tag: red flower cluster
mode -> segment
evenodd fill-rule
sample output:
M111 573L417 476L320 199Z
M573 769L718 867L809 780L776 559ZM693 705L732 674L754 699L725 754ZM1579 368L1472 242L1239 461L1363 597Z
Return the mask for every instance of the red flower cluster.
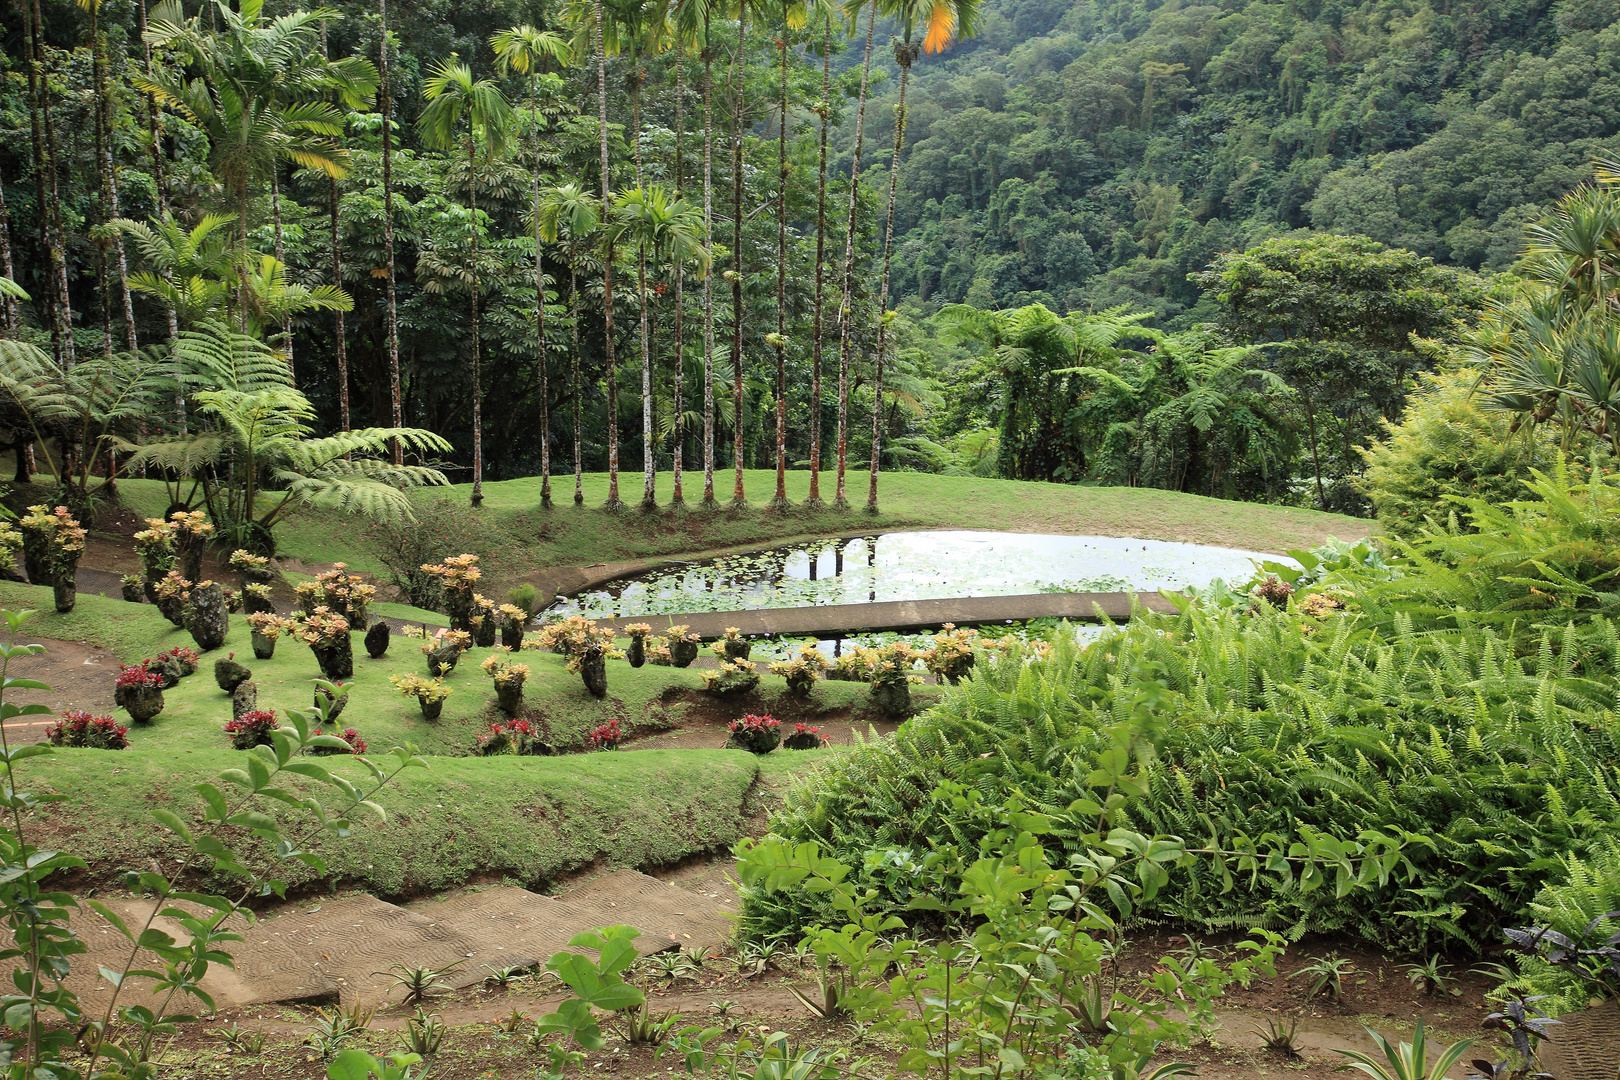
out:
M585 742L587 749L594 750L608 750L617 749L623 738L623 733L619 720L613 719L595 728L587 735Z
M535 755L548 753L549 749L541 739L539 730L527 720L517 719L504 723L491 723L485 733L478 736L475 747L475 753L484 756L507 753L522 755Z
M798 735L809 734L819 735L820 731L819 727L807 725L803 723L796 723L794 727L794 734Z
M177 659L180 664L191 672L195 672L200 663L199 653L192 649L178 646L168 651L163 657Z
M255 710L243 714L240 718L232 720L225 725L224 730L231 740L232 746L237 749L246 750L259 745L271 745L270 733L277 728L276 717L271 711Z
M366 753L368 748L367 743L355 728L349 727L343 729L339 735L350 747L348 752L356 755ZM328 747L314 747L308 752L319 755L330 755L344 753L336 748ZM323 733L318 727L312 734L317 736Z
M109 716L94 716L81 710L68 710L46 735L53 746L120 750L128 748L127 726L119 724Z
M728 725L728 730L732 732L745 731L764 731L778 728L781 723L768 714L762 715L747 714L739 720L731 721Z
M148 665L152 661L144 661L136 665L122 666L114 684L119 688L134 687L157 687L162 681L162 677L159 673L149 670Z

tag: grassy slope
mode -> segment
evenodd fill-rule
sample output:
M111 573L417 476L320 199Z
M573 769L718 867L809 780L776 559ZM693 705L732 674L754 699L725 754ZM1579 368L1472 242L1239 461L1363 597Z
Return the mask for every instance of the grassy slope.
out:
M803 536L856 534L896 528L954 528L1122 536L1194 542L1272 552L1319 543L1328 537L1360 538L1375 527L1369 521L1307 510L1228 501L1148 489L1087 487L911 473L884 474L880 488L882 513L793 510L780 514L757 509L713 514L665 508L651 519L634 510L618 516L597 512L608 491L605 473L585 476L585 510L571 505L571 484L556 485L563 501L550 514L539 511L539 480L533 477L485 484L485 556L507 573L521 575L546 568L643 559L762 544ZM347 522L338 527L322 515L290 517L277 531L282 553L311 563L341 561L375 574L381 570L364 542L364 528ZM167 499L157 481L120 481L121 498L146 515L160 513ZM744 474L754 507L764 506L774 489L774 473L750 470ZM808 473L795 472L788 475L789 498L797 503L807 494ZM460 485L426 494L465 504L469 488ZM640 476L623 475L620 495L630 500L640 491L627 486ZM857 506L864 506L864 476L849 491ZM688 478L688 507L702 490ZM724 494L730 490L730 473L716 479ZM667 501L670 478L663 476L660 491Z
M423 722L414 702L394 694L388 675L426 669L413 641L397 636L385 658L373 662L360 650L344 724L357 727L376 750L409 740L429 757L430 770L414 774L380 800L392 815L387 825L367 825L346 841L324 845L334 880L396 896L452 886L476 877L508 877L532 885L601 859L616 865L660 864L729 844L740 836L749 812L747 795L763 771L752 755L726 751L652 750L542 758L465 758L478 731L492 718L493 687L476 665L488 651L473 650L448 679L455 689L439 722ZM99 877L174 852L159 830L138 825L152 807L195 808L190 786L238 763L222 732L230 704L212 678L212 661L232 651L253 669L262 705L279 709L307 706L316 667L306 646L283 639L272 661L253 660L246 625L236 617L225 649L204 656L201 671L165 693L166 709L151 725L132 731L132 749L118 753L67 749L28 764L32 788L50 787L71 797L50 812L60 830L71 830L71 849L91 860ZM610 700L592 699L555 654L525 652L532 670L529 700L547 718L558 741L575 741L592 726L614 716L635 721L656 713L665 689L701 685L696 671L609 663ZM74 614L56 615L47 589L0 582L0 606L35 609L25 636L87 641L132 661L191 641L189 635L170 626L153 607L82 594ZM781 778L824 755L813 753L769 758L771 777ZM818 691L831 705L864 696L864 687L836 682ZM767 695L780 693L780 679L766 675Z

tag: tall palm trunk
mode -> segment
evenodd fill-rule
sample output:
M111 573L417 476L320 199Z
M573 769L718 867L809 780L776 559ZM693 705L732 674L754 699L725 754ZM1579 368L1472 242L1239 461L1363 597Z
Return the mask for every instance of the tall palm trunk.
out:
M286 263L279 186L279 162L271 160L270 181L273 234L273 253L277 262L282 264L284 268ZM282 324L283 338L288 368L296 387L296 370L294 364L294 336L290 312Z
M674 259L672 267L674 279L674 308L673 327L674 343L672 401L673 414L672 433L672 506L684 503L682 483L683 459L683 407L684 359L683 350L684 264ZM684 168L683 147L684 125L684 101L683 60L678 42L675 57L675 91L676 103L675 136L675 179L677 200L684 198Z
M571 345L571 389L573 400L573 428L572 433L574 477L575 481L573 502L576 506L583 505L581 429L581 406L582 391L580 377L578 320L579 314L577 278L572 258L570 259L569 280Z
M644 244L638 246L638 297L642 378L642 421L644 488L641 505L644 510L656 510L656 451L653 430L653 411L651 341L648 311L649 304L646 280L646 250ZM643 175L641 124L641 89L642 73L636 48L633 43L630 51L633 145L636 189L642 189Z
M605 509L617 510L624 506L619 496L618 473L618 394L613 319L613 254L610 243L603 252L605 362L608 386L608 444L609 492ZM605 222L612 206L608 134L603 14L601 0L594 0L594 34L597 57L601 184L601 211Z
M10 240L11 224L9 212L4 199L3 183L0 183L0 273L9 279L16 280ZM7 295L0 306L0 313L3 313L4 328L8 333L14 331L19 327L20 311L16 300Z
M349 377L346 344L346 327L344 311L340 308L335 311L335 356L337 373L340 430L347 431L351 430ZM342 267L339 237L340 201L336 177L329 177L330 219L330 242L333 285L342 289Z
M534 188L536 223L535 277L537 294L537 359L540 381L541 421L541 508L549 511L553 505L551 486L549 422L549 365L546 338L545 307L545 280L540 232L541 193L540 172L537 166L534 175Z
M99 23L99 1L91 7L92 65L97 115L98 159L105 223L122 217L112 150L112 105L108 82L108 62L105 37ZM113 230L111 234L111 269L116 277L126 348L133 353L139 347L131 291L128 286L128 262L121 231Z
M472 390L473 484L470 502L475 509L483 502L482 484L483 470L481 408L482 404L479 311L479 233L476 208L476 174L475 137L469 132L467 147L469 168L468 187L472 235L471 301L472 318L471 335L472 357L471 362Z
M713 149L712 72L712 46L709 34L709 14L706 6L704 12L704 224L706 251L710 258L711 271L704 276L703 308L704 312L703 395L704 484L702 505L711 509L717 506L714 485L715 461L715 412L713 358L715 345L713 299L713 194L712 171Z
M822 446L821 442L824 275L826 220L826 188L831 95L830 80L831 20L830 15L825 18L824 38L823 93L819 109L820 127L816 262L812 326L812 373L810 419L811 426L809 491L805 502L806 506L818 508L822 505L819 487Z
M743 175L742 166L742 114L744 109L742 68L745 43L747 9L744 5L739 12L737 51L733 63L732 166L733 174L733 272L731 284L733 314L731 347L734 379L733 394L734 478L733 506L746 506L744 484L743 371L742 322L743 317L742 276Z
M777 196L778 236L777 325L775 347L777 365L775 385L776 407L776 489L772 504L774 509L782 510L789 506L786 494L786 284L787 262L786 225L786 199L789 170L786 155L786 145L788 118L788 77L787 4L785 0L782 5L783 27L779 45L780 61L780 93L778 147L778 192Z
M68 287L65 251L59 208L56 147L50 109L48 81L45 66L41 7L38 0L23 0L28 57L28 79L37 204L42 246L47 253L51 299L53 352L63 368L71 367L76 360L72 329L72 317Z
M921 46L911 43L909 33L906 40L895 45L895 53L901 72L893 150L889 173L882 275L878 308L878 335L875 365L870 474L866 513L878 513L878 480L883 429L883 384L887 323L886 315L890 284L896 190L906 123L906 99L910 69Z
M839 313L839 359L835 507L847 510L846 483L848 428L849 360L852 332L852 298L854 279L860 168L860 162L864 138L864 115L868 90L876 11L875 0L870 7L857 112L857 125L850 175L850 197L847 225L843 280Z
M150 142L149 150L158 216L163 221L169 220L169 216L158 107L154 95L146 94ZM178 338L178 315L174 306L166 306L168 338L171 354L175 356L175 395L173 402L180 435L184 437L188 432L182 368L176 349ZM145 0L140 0L137 6L138 20L138 32L142 42L144 73L150 81L152 73L152 52L150 43L146 41L147 13ZM161 272L166 281L172 281L172 273L166 269Z
M382 170L384 213L384 249L386 265L386 307L385 334L387 345L390 388L391 422L394 427L403 427L401 381L397 319L394 234L392 211L392 137L391 104L389 85L387 0L379 0L380 31L379 64L379 93L383 130ZM395 465L403 462L403 445L397 439L392 441L392 457Z

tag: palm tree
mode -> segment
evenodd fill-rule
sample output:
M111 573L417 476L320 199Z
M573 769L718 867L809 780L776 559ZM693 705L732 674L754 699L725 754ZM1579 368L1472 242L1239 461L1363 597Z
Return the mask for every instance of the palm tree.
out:
M782 36L777 42L780 59L780 90L778 136L778 180L777 203L778 231L777 322L773 345L777 362L775 389L776 405L776 489L771 505L774 510L788 509L785 484L786 462L786 360L787 190L789 171L786 152L789 104L788 81L789 59L788 32L806 25L807 15L804 0L781 0Z
M944 51L956 36L969 37L976 32L980 0L876 0L886 14L901 21L904 38L893 47L901 75L896 109L895 136L889 173L882 275L880 289L877 351L875 364L871 467L867 511L876 514L882 428L883 373L888 322L887 309L893 241L895 200L907 112L906 100L910 68L917 58L919 49L930 54ZM920 45L912 40L918 21L926 19L927 31Z
M550 453L548 365L545 323L546 280L541 232L542 185L539 164L539 138L545 122L540 110L542 74L549 60L566 65L572 54L569 44L559 35L526 24L494 34L491 40L497 59L497 66L507 72L532 76L530 83L530 131L534 141L533 193L536 235L535 252L537 363L540 380L541 418L541 509L552 508ZM553 92L561 89L561 81L553 79Z
M733 313L731 351L733 370L734 415L733 420L734 462L734 489L732 503L734 507L746 506L744 483L744 428L740 411L743 398L743 293L742 228L744 219L743 198L743 117L745 105L743 66L746 49L746 31L750 9L764 0L736 0L738 31L736 52L733 58L733 106L732 110L733 264L730 274Z
M478 245L479 229L476 201L478 147L481 135L486 161L492 162L504 149L511 108L492 80L475 80L469 67L453 59L440 65L424 84L423 93L429 104L416 122L424 144L439 150L465 149L468 163L468 208L471 216L472 244L471 315L471 351L473 444L473 483L470 503L476 508L482 503L482 430L479 319ZM461 129L464 117L466 121L464 136Z
M852 330L852 298L854 281L861 156L864 140L864 116L868 91L876 11L875 0L852 0L853 6L847 10L852 17L858 16L861 6L869 7L850 176L850 190L841 297L839 312L839 354L835 505L837 509L848 509L845 483L847 458L849 373Z
M392 207L392 158L393 128L391 116L391 99L388 78L389 31L386 0L379 0L379 101L382 123L382 183L386 288L385 334L387 341L392 426L401 427L403 423L397 316L396 272ZM391 461L397 467L403 464L403 445L396 439L391 444Z
M826 225L826 185L831 104L830 59L832 48L832 23L834 12L830 4L818 4L824 25L823 42L823 74L822 97L815 110L820 118L815 273L812 324L811 362L812 372L810 418L811 425L809 490L804 504L815 509L822 505L819 486L822 448L821 441L824 276Z
M582 391L580 379L578 324L579 313L577 279L578 263L586 244L600 223L600 204L576 182L549 188L544 192L537 216L538 235L546 243L556 243L565 234L569 242L569 304L572 341L571 356L571 390L573 401L573 450L575 482L574 501L576 505L583 503L580 429Z
M642 367L644 484L642 507L649 510L656 508L656 461L652 411L653 387L646 273L648 256L666 264L672 276L687 262L697 261L706 269L699 212L682 200L672 199L660 184L645 189L638 187L621 195L617 204L617 216L609 228L615 237L634 245L637 255Z
M54 354L64 368L70 368L76 359L72 331L72 313L68 287L65 240L60 215L60 201L58 195L56 146L50 106L50 92L45 60L43 18L38 0L22 0L23 25L36 205L42 209L36 214L41 245L48 257L52 315L51 330Z
M704 66L703 86L704 116L703 231L706 255L713 263L713 41L710 31L711 17L719 0L679 0L676 11L678 32L683 40L699 42ZM715 455L714 451L715 411L713 366L714 348L713 277L705 275L703 299L704 344L703 351L704 379L703 431L704 481L702 505L710 510L717 506L714 490Z
M112 104L108 84L108 61L105 37L100 21L101 0L78 0L78 6L90 16L89 36L91 40L93 89L96 113L95 127L95 145L103 222L109 223L121 216L117 180L112 153ZM114 265L111 269L116 278L120 295L126 348L133 352L138 346L132 298L127 282L128 268L122 233L112 229L110 240ZM104 317L111 304L104 285L103 295ZM110 356L112 349L111 334L107 334L105 351Z

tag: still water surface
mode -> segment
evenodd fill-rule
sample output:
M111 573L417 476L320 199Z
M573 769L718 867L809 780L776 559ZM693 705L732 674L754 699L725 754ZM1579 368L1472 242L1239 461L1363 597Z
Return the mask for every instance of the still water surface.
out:
M1258 560L1276 557L1230 548L1141 539L955 530L898 532L809 543L726 556L703 562L676 564L558 600L548 612L602 618L927 599L1069 591L1150 591L1206 585L1218 577L1233 582L1248 579Z

